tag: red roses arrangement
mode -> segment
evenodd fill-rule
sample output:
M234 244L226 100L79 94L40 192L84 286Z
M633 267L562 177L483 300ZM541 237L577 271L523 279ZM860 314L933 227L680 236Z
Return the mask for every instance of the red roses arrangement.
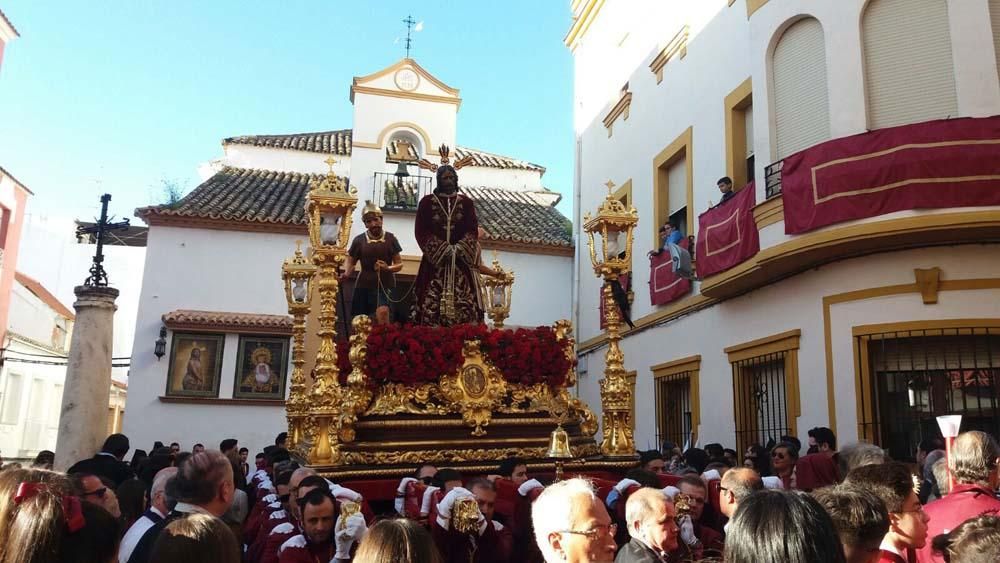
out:
M365 374L376 383L401 383L411 385L436 381L440 376L455 372L463 362L462 349L465 341L479 340L483 355L503 373L504 378L510 383L528 385L540 383L556 386L564 384L566 376L574 361L566 357L564 348L551 327L543 326L529 329L503 330L491 329L484 325L463 325L446 328L409 325L376 325L369 336ZM343 383L351 367L348 355L349 345L345 340L338 343L338 365Z

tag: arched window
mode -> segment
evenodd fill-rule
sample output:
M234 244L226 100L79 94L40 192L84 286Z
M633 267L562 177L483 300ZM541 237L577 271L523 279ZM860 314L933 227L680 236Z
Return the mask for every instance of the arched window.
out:
M815 144L830 139L830 129L827 76L823 30L816 18L804 18L794 23L783 32L775 46L772 61L775 137L778 158L783 158Z
M876 129L956 116L958 112L950 35L946 0L871 0L862 14L862 32L869 128Z

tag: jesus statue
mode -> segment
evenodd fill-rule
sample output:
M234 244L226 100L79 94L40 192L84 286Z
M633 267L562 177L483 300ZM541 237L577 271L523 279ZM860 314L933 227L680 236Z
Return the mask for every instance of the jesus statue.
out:
M479 287L478 266L479 256L478 221L473 201L459 191L456 169L447 164L447 147L441 147L442 165L436 168L436 187L432 193L423 197L419 203L415 223L415 237L423 253L415 285L414 319L417 324L433 326L450 326L469 323L482 323L484 311Z

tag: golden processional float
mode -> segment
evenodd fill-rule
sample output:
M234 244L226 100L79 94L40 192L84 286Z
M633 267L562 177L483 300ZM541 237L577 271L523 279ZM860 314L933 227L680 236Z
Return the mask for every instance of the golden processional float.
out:
M610 195L584 225L595 273L604 280L603 297L609 344L604 378L600 382L604 433L600 446L594 441L600 425L592 410L569 391L577 384L575 343L571 322L562 319L550 327L513 331L501 328L510 310L514 276L494 260L499 276L482 280L483 303L495 327L377 327L366 315L353 318L349 340L339 339L336 331L339 270L346 259L358 191L345 179L334 175L332 157L328 174L312 183L306 205L310 247L305 253L299 248L283 263L282 274L289 313L293 318L292 374L286 407L289 449L323 474L341 479L383 479L408 475L423 462L473 473L492 471L503 458L524 457L534 471L567 466L576 471L617 471L636 465L630 406L632 391L627 380L620 348L620 317L608 283L630 268L633 231L638 219L634 208L628 210ZM316 323L317 350L311 362L306 356L307 319ZM517 371L528 362L549 370L544 380L527 378ZM436 361L450 351L452 361ZM443 365L440 374L426 371Z

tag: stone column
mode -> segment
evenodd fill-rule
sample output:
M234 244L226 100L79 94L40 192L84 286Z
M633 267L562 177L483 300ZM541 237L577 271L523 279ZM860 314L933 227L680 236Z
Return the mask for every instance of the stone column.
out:
M58 471L65 471L77 461L91 457L99 451L107 435L107 425L111 379L113 343L113 320L116 309L115 300L119 294L119 290L109 287L77 286L74 290L78 300L74 303L76 314L69 353L60 414L54 468Z

